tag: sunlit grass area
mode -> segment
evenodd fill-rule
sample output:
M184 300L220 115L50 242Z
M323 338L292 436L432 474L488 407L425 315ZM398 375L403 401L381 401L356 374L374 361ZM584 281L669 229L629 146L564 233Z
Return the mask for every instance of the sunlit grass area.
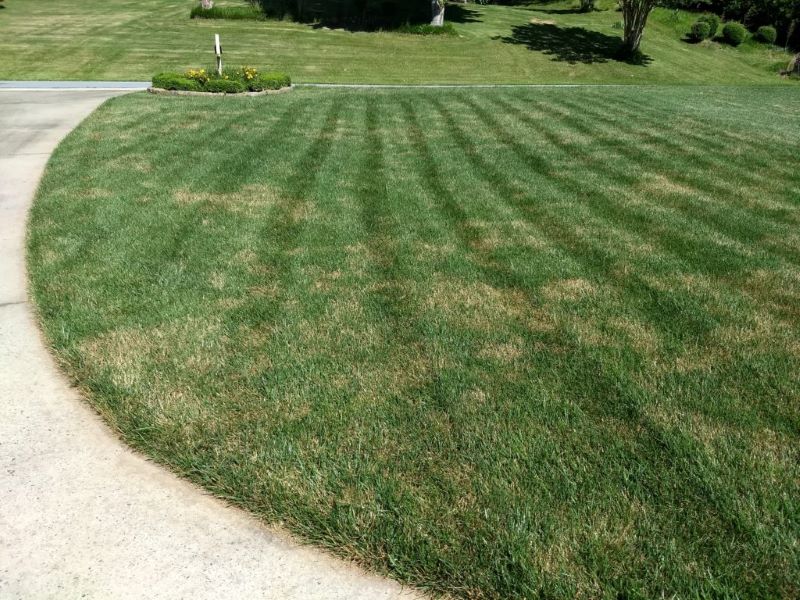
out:
M519 91L298 92L270 98L194 99L134 95L112 100L68 137L51 160L30 221L29 259L32 288L46 333L64 367L99 412L134 446L220 496L311 540L406 582L464 597L798 597L800 518L800 335L800 172L797 168L800 97L788 88L586 88Z
M0 79L147 80L155 73L188 69L213 63L213 34L220 33L228 65L244 64L289 73L295 82L404 83L763 83L780 84L779 70L786 67L790 56L780 49L749 43L738 49L711 42L694 45L683 41L695 15L658 8L650 18L643 46L648 64L636 65L618 60L621 16L613 0L598 0L600 11L586 14L576 13L577 0L517 6L448 5L446 15L458 34L453 36L422 36L388 32L356 32L278 21L189 19L189 13L199 0L27 0L11 2L0 13ZM216 5L246 7L246 0L226 0Z

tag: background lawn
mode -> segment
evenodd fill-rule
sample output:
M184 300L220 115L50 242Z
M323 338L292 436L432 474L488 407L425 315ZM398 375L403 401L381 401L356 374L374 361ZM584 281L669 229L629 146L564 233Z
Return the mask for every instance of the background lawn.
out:
M752 43L736 49L708 41L695 46L682 41L696 15L658 9L651 17L642 48L652 61L646 66L631 65L614 59L622 31L613 27L622 14L613 10L613 0L599 0L603 11L579 15L570 10L578 2L557 2L521 7L453 5L448 8L449 19L454 22L460 36L427 37L389 33L334 31L289 22L189 20L189 12L198 0L16 0L0 11L0 79L48 79L149 80L155 72L184 69L212 63L213 33L220 33L229 65L245 64L287 72L298 82L432 83L734 83L782 83L777 73L788 64L789 54ZM244 4L236 0L227 0L227 4Z
M96 408L130 443L212 492L335 551L405 581L465 597L798 597L800 593L800 175L800 96L791 88L623 88L518 90L353 92L308 90L267 98L196 99L134 95L112 100L67 138L50 161L30 222L29 260L33 294L57 356Z

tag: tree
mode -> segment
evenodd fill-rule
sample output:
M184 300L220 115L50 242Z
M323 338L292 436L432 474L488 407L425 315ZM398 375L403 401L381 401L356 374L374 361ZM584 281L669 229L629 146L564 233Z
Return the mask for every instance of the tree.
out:
M591 12L595 10L595 0L580 0L580 12Z
M445 0L432 0L432 16L431 25L433 26L440 27L444 25L445 4Z
M647 19L658 0L620 0L623 16L623 51L628 55L632 56L638 53Z

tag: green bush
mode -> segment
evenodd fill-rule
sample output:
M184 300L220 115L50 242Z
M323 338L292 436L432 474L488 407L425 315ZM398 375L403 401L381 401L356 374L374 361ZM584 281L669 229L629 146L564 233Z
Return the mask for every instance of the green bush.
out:
M708 22L698 20L692 24L691 29L689 36L690 39L697 42L710 38L710 32L711 28Z
M290 86L291 80L288 75L278 72L259 73L257 69L249 66L243 66L236 68L228 67L223 71L223 75L219 76L214 69L189 69L185 74L171 73L162 73L153 77L153 87L171 90L210 92L213 93L241 93L247 91L275 90Z
M777 32L775 28L771 26L763 26L758 28L756 32L755 37L758 41L768 44L774 44L777 38Z
M446 22L441 26L435 26L428 24L420 24L414 25L406 24L397 28L396 31L400 33L420 35L458 35L452 23Z
M197 81L176 73L162 73L155 75L152 79L152 83L153 87L169 90L201 91L201 84Z
M243 82L235 80L215 78L216 79L209 79L203 87L203 91L217 93L235 94L244 92L247 88Z
M289 76L283 73L276 72L260 74L248 84L248 89L252 91L275 90L287 87L291 85L291 81Z
M709 27L709 33L707 38L712 39L716 36L720 23L720 18L715 14L705 14L698 17L698 22L703 22L708 23Z
M242 20L263 20L265 17L263 13L258 7L251 5L243 6L229 6L213 7L209 9L205 9L201 6L195 6L190 13L190 18Z
M747 38L747 30L741 23L735 22L729 22L724 25L722 32L723 38L729 45L738 46Z

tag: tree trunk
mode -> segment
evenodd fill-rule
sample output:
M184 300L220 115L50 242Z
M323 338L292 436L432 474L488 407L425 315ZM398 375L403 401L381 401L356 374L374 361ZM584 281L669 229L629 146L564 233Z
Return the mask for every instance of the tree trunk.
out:
M622 0L622 8L624 25L623 38L623 50L626 54L633 55L638 52L644 30L649 14L653 8L654 0Z
M439 27L443 26L444 22L444 18L445 10L444 0L432 0L432 16L431 25L434 26Z
M793 60L793 64L791 64L789 72L790 75L794 75L800 78L800 53L795 55Z

